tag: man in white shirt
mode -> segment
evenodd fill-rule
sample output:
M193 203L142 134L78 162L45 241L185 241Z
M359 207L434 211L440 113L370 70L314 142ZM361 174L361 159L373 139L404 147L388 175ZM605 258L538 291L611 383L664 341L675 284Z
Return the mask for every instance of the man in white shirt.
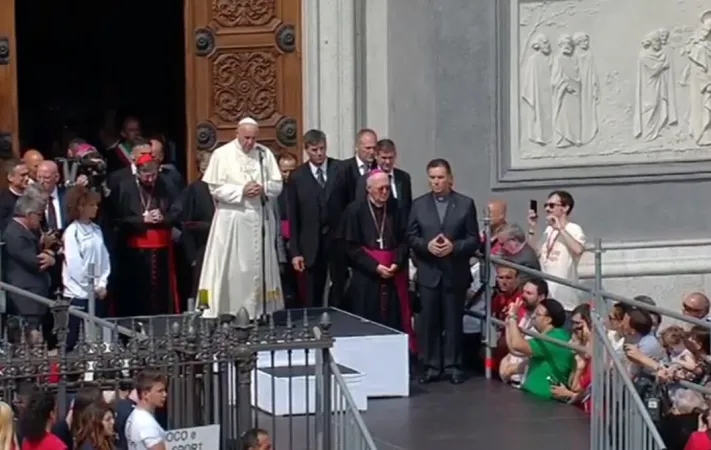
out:
M136 406L126 422L125 435L128 448L132 450L166 450L165 432L155 418L155 410L165 405L167 394L166 390L167 380L165 376L158 371L146 370L138 374L136 382L136 389L138 400Z
M529 242L534 248L538 248L538 253L541 269L545 273L576 283L578 282L578 266L580 258L584 251L586 240L585 234L580 226L570 221L569 217L574 207L574 200L570 193L560 190L551 192L545 204L546 220L546 227L540 244L536 244L536 233L538 216L536 211L529 211ZM568 314L580 304L580 291L557 283L549 282L549 296L562 304Z

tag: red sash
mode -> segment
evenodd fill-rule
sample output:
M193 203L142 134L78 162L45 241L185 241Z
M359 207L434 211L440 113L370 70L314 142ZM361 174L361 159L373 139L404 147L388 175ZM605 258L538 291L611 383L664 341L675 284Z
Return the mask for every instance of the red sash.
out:
M401 315L402 328L409 337L409 347L411 352L417 352L416 337L412 325L412 319L409 298L409 285L408 267L400 268L393 278L393 282L399 299ZM362 247L364 251L380 264L384 266L388 267L395 263L395 250L389 250L374 249Z
M290 233L289 220L281 220L280 223L280 227L281 237L284 239L290 239Z
M168 249L168 270L170 287L174 305L174 310L176 314L180 314L180 304L174 258L174 252L171 229L159 228L148 228L145 232L132 235L128 239L127 246L139 249ZM155 273L155 267L156 261L153 259L151 263L153 275Z

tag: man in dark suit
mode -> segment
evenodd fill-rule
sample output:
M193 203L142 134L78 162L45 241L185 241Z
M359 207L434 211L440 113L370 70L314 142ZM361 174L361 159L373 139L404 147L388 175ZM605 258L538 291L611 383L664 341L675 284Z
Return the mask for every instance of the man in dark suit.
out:
M288 251L289 247L290 231L288 209L288 185L291 174L296 168L298 163L296 156L288 152L282 152L277 159L280 171L283 179L284 187L277 199L278 216L280 220L280 234L284 248ZM296 273L289 261L280 268L282 288L286 308L292 308L298 306L300 303L299 299L303 292L299 292L299 274Z
M356 134L355 145L355 153L353 157L341 161L338 173L338 182L333 195L342 206L341 211L355 200L359 179L377 166L374 157L377 144L377 134L371 129L362 129ZM329 296L330 305L346 307L342 301L348 279L348 272L345 254L345 245L340 239L336 239L333 244L340 249L334 251L330 263L331 286Z
M53 251L41 248L39 231L42 218L45 212L46 202L43 196L24 194L17 201L14 212L15 217L7 224L4 235L5 244L4 248L6 265L5 274L8 283L25 290L44 297L50 297L50 278L48 270L55 265L55 257ZM46 306L18 295L8 293L8 297L14 313L24 318L33 329L39 329L48 310Z
M417 285L421 306L421 337L418 341L426 370L419 382L426 383L437 381L446 373L452 383L457 384L465 381L461 370L462 354L462 319L467 290L471 283L470 259L480 247L476 208L473 200L452 190L452 172L449 163L443 159L434 159L428 163L427 170L431 191L413 200L408 227L408 238L417 263Z
M391 191L391 197L397 200L398 207L405 218L409 217L409 213L412 203L412 188L410 175L405 171L395 167L394 166L397 156L397 151L394 142L389 139L382 139L377 142L377 146L375 154L375 160L378 168L387 174L390 181ZM355 195L356 200L365 199L366 195L366 176L359 177Z
M150 142L153 158L159 166L159 173L165 177L174 187L180 193L185 187L185 183L180 173L174 165L166 162L165 157L165 147L163 139L160 137L151 137Z
M344 201L347 205L353 202L356 197L356 191L359 179L377 166L375 159L375 154L378 140L377 135L372 129L362 129L356 134L355 153L353 157L343 160L339 172L339 177L338 194L342 196Z
M128 117L124 118L120 134L120 139L108 147L105 151L105 156L107 163L107 169L110 174L123 168L130 167L134 161L131 157L133 150L134 140L142 135L140 121L135 117Z
M0 189L0 231L4 230L5 227L13 217L15 204L24 191L28 184L29 178L29 170L23 161L18 159L12 159L7 161L3 164L3 168L7 176L7 188Z
M46 248L50 248L57 251L61 240L61 234L68 224L66 221L66 215L64 199L65 193L64 186L59 184L60 178L59 169L56 163L51 160L46 160L39 164L37 171L37 182L48 197L46 208L43 217L41 228L43 235L43 243ZM62 286L61 274L62 262L61 255L57 255L58 263L48 271L51 278L50 293L53 294Z
M313 129L306 132L303 139L305 149L309 160L298 167L291 173L290 180L285 186L287 193L286 201L290 235L289 246L289 254L294 270L305 273L305 306L321 306L328 276L329 262L336 248L332 245L336 231L340 214L345 208L340 199L334 195L334 188L337 184L338 161L327 157L327 148L326 135L322 131Z
M115 191L124 179L133 178L136 173L135 161L143 154L153 154L153 148L150 141L141 137L135 137L130 143L131 150L129 157L131 162L125 166L109 173L107 180L107 186L110 191Z

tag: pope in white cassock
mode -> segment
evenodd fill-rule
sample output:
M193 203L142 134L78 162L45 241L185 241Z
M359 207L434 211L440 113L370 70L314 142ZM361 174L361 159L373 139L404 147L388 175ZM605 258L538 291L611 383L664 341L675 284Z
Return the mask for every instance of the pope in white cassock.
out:
M273 208L267 202L264 252L266 280L266 311L262 311L262 270L261 219L262 209L260 197L264 192L269 202L275 201L282 189L282 179L276 159L269 149L256 143L258 123L249 117L239 122L236 140L214 150L202 180L207 184L215 202L216 207L205 252L204 263L200 276L199 289L207 290L209 307L202 316L212 319L222 314L235 314L244 306L252 319L284 308L276 248L273 244L276 239L275 217ZM260 152L263 156L263 178L260 172Z

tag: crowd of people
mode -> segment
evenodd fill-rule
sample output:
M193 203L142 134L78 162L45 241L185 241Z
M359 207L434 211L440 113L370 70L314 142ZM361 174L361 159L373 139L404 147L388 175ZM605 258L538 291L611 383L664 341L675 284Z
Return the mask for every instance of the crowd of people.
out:
M94 171L68 177L69 171L33 150L5 164L9 187L0 193L0 222L4 243L4 281L47 298L57 290L76 307L85 310L93 299L100 315L136 316L170 314L200 307L207 318L246 309L252 319L285 308L333 305L409 334L411 356L419 362L419 383L465 382L465 369L491 363L480 358L482 323L473 313L484 311L482 282L477 275L485 235L490 237L492 253L520 265L577 283L578 264L587 244L583 228L570 219L576 202L568 191L551 191L540 214L536 199L530 202L527 229L507 221L507 204L496 199L488 202L489 233L481 232L474 200L454 190L454 173L446 159L434 159L424 167L431 191L413 199L411 175L396 166L397 148L391 139L379 139L375 130L365 129L356 132L353 158L338 160L328 157L327 135L319 130L308 130L302 138L305 161L299 165L295 155L285 152L275 155L257 143L259 125L248 117L239 123L235 139L210 153L200 153L197 163L200 178L186 186L179 172L166 161L162 136L144 139L138 119L126 118L119 141L101 150L78 137L68 144L67 158L89 167L88 161L103 161L107 174L97 183ZM591 333L590 304L574 289L501 266L496 268L492 313L507 324L500 332L493 369L503 381L537 396L576 404L590 413L591 366L590 361ZM660 421L670 448L682 448L691 432L679 425L701 417L705 427L709 416L704 397L677 384L680 379L705 383L709 358L709 329L702 327L661 326L661 317L642 309L616 304L607 323L609 336L643 395L665 396ZM7 313L51 340L51 320L44 305L10 294ZM685 297L682 313L699 318L709 316L709 299L700 292ZM528 329L585 349L579 352L522 333ZM80 324L72 319L66 346L70 349L76 344ZM636 300L652 304L652 298L641 296ZM194 303L197 291L208 294Z
M102 391L98 386L88 385L75 392L66 414L59 414L55 394L26 380L18 386L11 403L0 402L0 449L8 450L165 450L169 447L165 429L166 425L165 406L168 399L167 390L168 378L159 371L148 369L138 373L133 386L121 386L118 391ZM271 439L265 430L254 428L243 432L235 448L243 450L271 450Z
M506 323L498 333L492 368L503 382L536 396L576 405L591 414L593 326L591 322L591 302L571 289L503 266L496 266L492 303L492 315ZM661 315L645 309L618 303L613 305L605 323L607 337L625 365L627 372L646 405L659 405L649 409L669 450L707 450L711 444L708 432L711 416L708 399L698 391L681 385L680 381L685 380L703 386L711 386L711 338L708 327L699 326L664 325ZM488 206L491 219L492 253L517 264L577 282L577 263L586 243L581 227L571 222L568 216L574 204L572 196L565 192L552 192L545 205L549 224L541 244L535 245L529 237L535 236L536 210L529 211L529 229L527 234L520 226L506 222L506 203L493 200ZM680 312L692 319L709 320L710 299L701 291L684 296ZM465 318L465 341L476 342L482 326L475 318ZM575 345L579 352L530 335L523 332L533 332ZM469 292L474 301L469 309L482 311L476 284ZM650 296L640 295L634 298L637 302L654 306L655 302ZM551 234L560 232L562 238L551 244ZM477 354L471 354L470 365L481 361Z

